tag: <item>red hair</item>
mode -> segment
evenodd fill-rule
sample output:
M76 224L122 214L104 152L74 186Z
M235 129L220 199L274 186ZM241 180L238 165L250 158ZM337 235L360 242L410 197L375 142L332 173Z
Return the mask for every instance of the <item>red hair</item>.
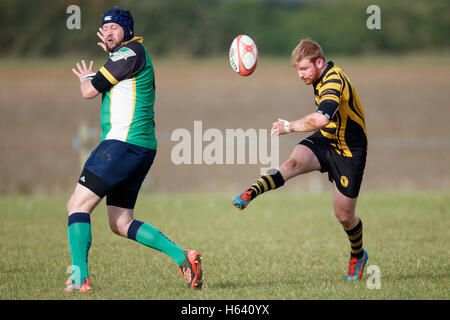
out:
M320 58L324 59L324 55L322 49L318 43L308 38L300 41L300 43L296 46L292 52L291 57L291 62L294 67L303 59L306 58L310 59L313 62Z

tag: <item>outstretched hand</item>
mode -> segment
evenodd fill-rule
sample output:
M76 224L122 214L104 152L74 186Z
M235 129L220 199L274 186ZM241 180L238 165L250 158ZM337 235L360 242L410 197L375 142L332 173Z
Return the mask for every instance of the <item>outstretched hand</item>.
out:
M73 68L72 69L73 73L79 77L80 81L82 81L85 76L93 74L93 61L90 61L90 63L89 67L87 67L85 62L83 59L81 62L82 65L80 67L80 63L78 63L76 64L78 71Z
M273 123L272 126L271 132L271 136L276 135L281 135L286 134L290 132L289 126L290 122L282 119L278 119L278 121Z

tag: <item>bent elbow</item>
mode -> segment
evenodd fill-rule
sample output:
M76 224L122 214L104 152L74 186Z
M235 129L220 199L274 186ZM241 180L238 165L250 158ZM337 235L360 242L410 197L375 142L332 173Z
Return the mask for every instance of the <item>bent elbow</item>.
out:
M330 120L326 116L321 114L317 114L315 117L314 121L314 125L313 125L315 128L317 130L322 128L329 124Z
M321 128L324 127L330 123L330 120L326 117L322 117L324 118L320 119L319 123L319 127Z

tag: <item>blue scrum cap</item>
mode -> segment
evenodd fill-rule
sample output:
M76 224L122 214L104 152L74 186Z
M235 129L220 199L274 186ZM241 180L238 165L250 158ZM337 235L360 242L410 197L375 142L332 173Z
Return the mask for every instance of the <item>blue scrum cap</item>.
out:
M119 8L114 8L109 10L103 15L102 22L102 27L105 23L109 23L113 22L119 24L123 28L124 32L124 42L129 40L133 38L134 34L134 22L130 12L126 10ZM130 33L131 30L131 35Z

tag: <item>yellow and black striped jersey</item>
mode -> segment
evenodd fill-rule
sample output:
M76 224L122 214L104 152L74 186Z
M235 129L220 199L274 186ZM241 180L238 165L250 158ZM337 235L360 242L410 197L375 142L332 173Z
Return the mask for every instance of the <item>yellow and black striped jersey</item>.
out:
M327 139L336 152L344 157L365 157L368 147L364 111L362 105L353 85L341 67L335 66L333 62L329 61L327 67L320 77L313 85L317 111L325 115L330 119L330 123L318 131Z

